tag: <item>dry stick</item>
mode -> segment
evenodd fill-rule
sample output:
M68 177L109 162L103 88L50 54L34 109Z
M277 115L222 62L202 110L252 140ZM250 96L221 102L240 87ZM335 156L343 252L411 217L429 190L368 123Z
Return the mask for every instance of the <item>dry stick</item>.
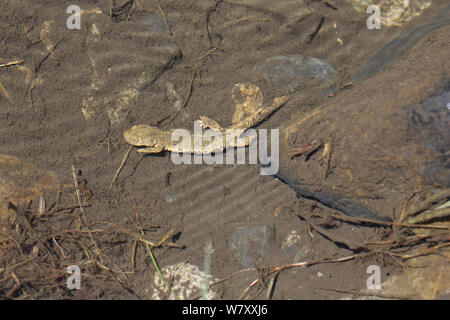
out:
M165 23L168 30L170 36L173 36L172 31L171 33L170 25L169 25L167 17L161 6L159 2L159 0L154 0L156 3L158 7L159 11L160 11Z
M212 45L212 41L209 29L210 15L210 14L214 12L218 9L219 5L225 0L216 0L215 4L207 10L206 17L206 28L207 34L209 41L211 47Z
M76 172L75 167L76 166L72 165L72 171L74 182L75 189L80 211L83 212L84 212L84 209L82 205L81 199L78 182L76 176Z
M4 297L8 299L10 299L12 295L13 295L15 291L19 289L22 286L20 285L16 282L12 288L8 291Z
M169 290L169 284L165 278L161 270L160 269L155 257L154 256L150 247L146 242L145 244L148 255L149 255L156 269L158 274L163 282L166 288ZM140 231L143 236L145 235L144 231L141 229Z
M319 264L330 263L344 262L356 259L357 257L362 255L352 255L350 256L333 259L328 259L313 261L308 261L291 264L280 266L275 268L270 271L267 275L268 276L274 273L278 273L287 269L293 268L296 267L307 267L313 265ZM255 279L244 291L241 295L239 299L241 299L248 290L249 290L260 281L259 279Z
M109 187L109 189L113 189L112 188L125 164L133 147L134 146L130 146L125 155L121 163L121 164L117 170L113 179Z
M8 92L1 82L0 83L0 91L11 104L13 104L11 98L10 94Z
M408 267L407 265L402 262L398 261L399 260L395 258L391 253L392 252L386 252L388 253L384 253L386 254L396 263L402 267L403 269L407 269Z
M422 213L418 215L413 217L409 217L408 220L409 223L418 224L422 223L429 222L432 220L441 219L450 217L450 207L445 207L447 208L437 209L431 209L428 213L428 211Z
M158 245L146 239L142 236L127 229L123 227L117 225L111 224L109 228L118 233L121 233L129 236L135 240L142 242L145 244L147 244L152 247L157 247Z
M416 235L408 237L400 243L398 243L406 246L425 239L433 237L433 235ZM368 245L379 245L377 246L390 245L394 244L399 240L393 239L387 239L389 240L375 241L370 241L365 243Z
M269 275L275 272L283 271L284 270L295 267L305 267L313 265L320 264L331 263L344 262L356 259L356 258L361 255L352 255L350 256L333 259L328 259L312 261L309 261L297 263L281 266L274 268L270 273L269 271Z
M209 285L210 287L216 285L225 281L229 279L235 275L245 272L253 271L257 271L257 269L255 268L246 268L248 269L244 269L236 271L230 274L224 278L216 281L212 283Z
M190 98L192 94L194 80L196 76L197 70L198 69L194 69L194 71L190 82L189 89L188 93L184 102L182 106L181 107L168 122L167 125L170 125L175 118L182 112L188 103Z
M403 223L406 217L406 211L408 204L408 203L412 198L414 194L414 193L403 203L401 212L399 218L395 217L395 214L394 215L394 222L399 223ZM393 238L397 238L396 234L397 234L400 228L400 226L398 226L394 225L393 227L392 225L393 232L395 237ZM393 212L395 213L395 211Z
M137 242L138 244L137 240L134 240L132 248L131 259L131 264L133 275L135 272L135 262L136 256Z
M64 36L58 40L56 44L55 43L49 51L48 49L48 52L46 56L35 66L34 71L34 72L30 78L30 79L27 85L21 105L22 107L24 103L33 82L33 78L34 76L39 70L42 65L56 49L59 45L65 38Z
M450 198L450 189L445 189L445 190L438 192L430 197L426 199L426 200L419 204L410 208L409 209L406 214L407 217L417 214L433 206L433 203L437 202L442 201L445 199Z
M403 223L406 218L407 209L409 201L413 198L416 193L414 193L416 192L412 193L408 199L404 202L402 206L402 210L398 219L393 219L398 223Z
M333 151L334 147L334 138L335 140L334 134L331 134L330 140L325 144L325 149L326 151L328 145L329 149L328 152L326 155L326 168L324 177L327 178L330 172L330 165Z
M43 64L53 53L62 41L66 39L65 38L64 36L58 40L52 47L48 52L46 56L37 64L34 70L34 73L36 73L38 72L40 68Z
M279 274L279 272L277 272L272 278L269 284L267 291L266 298L267 300L271 300L273 294L275 283Z
M391 253L392 255L400 257L404 260L405 260L432 253L438 249L450 246L450 243L448 242L441 244L435 246L431 248L426 249L418 253L409 255L404 255L396 253Z
M79 208L81 213L84 213L84 208L82 205L80 193L78 183L76 176L76 172L75 167L72 163L72 171L74 182L77 198L79 204ZM94 246L97 255L102 263L103 263L100 250L99 249L96 242L93 237L92 233L88 230L88 235L92 242ZM79 219L80 224L82 224L82 220L80 216L78 216L78 221Z
M191 65L191 67L195 65L194 64L207 57L219 49L216 46L210 49L203 55L195 59Z
M411 228L417 228L424 229L422 228L433 229L438 229L449 230L450 228L445 226L420 225L412 224L400 223L377 220L365 218L359 218L340 215L336 215L332 214L331 217L332 217L339 220L351 222L363 222L380 225L387 226L399 226Z
M320 287L316 289L318 289L330 291L333 291L339 293L345 293L359 295L361 296L372 297L370 296L388 299L411 300L414 297L400 296L396 296L386 295L374 293L364 293L352 290L345 290L330 288L320 288Z
M346 246L349 249L355 251L359 251L365 248L357 244L351 243L349 241L335 235L332 235L327 231L323 228L317 225L308 217L297 212L297 216L303 219L314 229L323 236L332 241L336 243L342 244Z
M160 246L170 238L176 234L176 232L172 229L170 230L169 230L165 236L158 242L157 247L159 247ZM143 231L143 229L140 230Z
M69 206L56 206L52 209L49 211L45 212L40 216L43 217L50 216L57 213L60 214L82 207L83 208L89 207L92 205L88 203L84 204L80 204L82 205L76 204Z
M101 263L97 261L91 260L90 262L94 264L101 269L108 272L112 279L116 282L123 288L128 291L136 295L137 296L133 291L129 290L129 289L119 278L114 276L114 273L118 273L117 271L115 271ZM129 278L125 276L127 275L119 268L119 272L120 272L128 279Z
M62 256L66 259L70 257L68 256L66 256L63 249L58 243L54 237L53 235L52 238L52 239L55 244L60 250L62 254Z
M442 264L438 275L438 276L437 280L436 280L432 295L432 297L436 297L437 291L438 293L439 285L441 282L442 274L444 266Z
M18 267L34 260L38 257L37 256L33 256L33 257L26 259L25 260L15 264L9 266L3 267L5 268L0 268L0 274L5 271L8 271L13 270Z
M145 244L147 251L147 252L151 259L157 272L167 289L167 290L171 289L161 270L160 269L158 264L154 256L150 247L146 242ZM142 222L139 215L137 211L136 210L136 215L137 221L139 225L140 231L143 236L145 236L145 233L143 227ZM159 244L159 245L163 243L164 241L161 240Z
M0 67L6 67L14 65L19 65L25 62L23 61L25 60L16 60L14 61L9 62L1 64L0 63Z
M256 279L246 288L238 299L239 300L243 299L243 298L250 289L259 282L259 279Z
M106 231L102 229L88 229L86 230L67 230L61 231L57 233L54 234L57 235L62 234L66 234L89 233L103 233Z
M251 15L253 16L249 16L236 19L227 22L222 25L220 29L225 29L231 26L237 25L237 24L245 22L268 22L271 20L270 19L262 17L258 17L258 15Z
M19 289L22 285L19 279L15 273L14 274L14 270L12 273L11 271L11 276L15 282L15 284L8 292L5 296L6 298L10 298L14 293L17 289Z

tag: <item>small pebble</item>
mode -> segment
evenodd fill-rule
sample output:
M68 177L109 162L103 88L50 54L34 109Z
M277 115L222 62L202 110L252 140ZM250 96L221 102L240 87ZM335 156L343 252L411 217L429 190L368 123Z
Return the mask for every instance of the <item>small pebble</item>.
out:
M139 21L140 22L145 25L150 29L150 31L158 32L165 31L166 27L165 23L163 19L160 15L152 13L149 13L142 17Z
M305 56L299 54L295 55L283 55L270 57L258 63L254 68L256 72L260 73L265 80L271 82L275 85L287 85L290 90L296 89L298 87L302 87L307 88L313 86L328 86L333 83L338 79L338 74L334 67L317 58Z

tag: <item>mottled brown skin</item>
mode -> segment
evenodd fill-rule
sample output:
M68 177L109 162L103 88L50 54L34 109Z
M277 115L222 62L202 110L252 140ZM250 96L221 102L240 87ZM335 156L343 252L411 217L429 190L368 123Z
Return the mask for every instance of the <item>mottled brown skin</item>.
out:
M255 112L226 129L222 128L216 121L207 117L203 116L198 121L203 128L208 128L219 131L222 135L224 141L203 141L202 147L196 147L194 144L194 137L191 133L191 145L181 149L178 146L181 141L173 141L172 138L173 129L166 131L162 131L155 127L143 124L134 126L124 132L124 139L133 146L144 147L137 151L144 153L159 153L165 150L173 152L201 154L222 151L227 147L244 147L249 145L257 136L252 136L243 138L239 138L235 141L230 142L226 140L226 130L230 129L244 132L248 129L257 125L282 106L288 101L288 96L283 96L274 99L273 103L269 106L261 107Z

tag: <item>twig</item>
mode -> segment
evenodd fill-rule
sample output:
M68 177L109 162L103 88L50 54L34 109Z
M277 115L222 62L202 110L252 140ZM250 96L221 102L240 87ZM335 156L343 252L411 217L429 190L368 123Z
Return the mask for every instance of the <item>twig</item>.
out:
M212 45L212 41L209 29L210 14L216 11L217 10L219 6L224 0L216 0L215 4L207 10L206 17L206 29L208 38L210 45L211 47Z
M259 279L256 279L246 288L238 299L239 300L243 299L243 298L248 291L255 285L259 282Z
M210 49L205 54L195 59L191 65L192 66L199 61L207 57L213 53L218 50L218 47L214 47Z
M318 264L344 262L356 259L358 257L362 255L352 255L350 256L333 259L327 259L312 261L308 261L291 264L284 265L274 268L267 273L267 277L268 276L275 273L277 274L282 271L292 268L297 267L306 267ZM244 291L241 295L239 299L239 300L255 285L261 280L259 279L255 279Z
M222 30L235 25L245 22L268 22L271 20L269 19L264 17L260 17L257 15L251 15L253 16L249 16L235 19L231 21L229 21L223 24L221 28Z
M334 242L345 246L349 249L353 251L360 251L365 249L365 248L359 245L351 243L348 241L342 238L335 235L332 235L327 231L323 228L317 225L308 217L300 213L297 213L297 216L303 219L309 224L310 224L312 228L328 239Z
M133 147L134 146L130 146L125 155L119 167L116 172L112 181L109 187L109 189L112 189L113 186L120 173L126 162Z
M66 211L71 211L78 208L82 207L83 208L89 207L92 205L88 203L86 204L76 204L69 206L56 206L49 211L45 212L40 216L43 217L44 217L58 213L59 214L60 214Z
M26 259L25 260L15 264L9 266L3 267L5 268L0 268L0 274L5 271L8 271L13 270L18 267L34 260L38 257L37 256L33 256L33 257Z
M423 228L432 229L438 229L449 230L450 228L450 227L435 225L420 225L412 224L400 223L377 220L365 218L359 218L340 215L336 215L332 214L331 217L336 219L339 220L351 222L367 223L386 226L399 226L411 228L416 228L425 229Z
M13 104L9 93L8 92L1 82L0 83L0 92L2 92L5 97L9 102L9 103Z
M393 246L394 244L398 244L398 246L405 246L412 245L423 240L425 240L433 237L433 235L432 235L426 234L428 235L415 235L408 237L400 242L396 239L391 239L379 241L372 241L366 242L366 245L380 246L384 246L388 245ZM445 235L447 234L446 232Z
M450 246L450 242L446 242L435 246L431 248L426 249L419 252L419 253L407 255L406 254L390 253L391 254L395 256L397 256L405 260L413 258L424 255L428 255L441 248Z
M436 208L432 209L428 212L428 211L422 213L416 216L408 218L407 222L414 224L418 224L432 221L433 220L441 219L445 218L450 217L450 207L440 209Z
M34 70L34 73L37 73L42 65L56 49L59 44L66 38L64 37L62 37L56 44L52 46L52 47L48 52L46 56L37 64Z
M131 259L131 261L132 273L135 274L135 267L136 251L138 242L135 239L132 246Z
M273 269L269 274L276 272L282 271L290 268L299 267L305 267L314 265L318 264L333 263L344 262L356 259L356 258L361 255L350 255L352 256L348 256L334 259L325 259L313 261L309 261L291 264L280 266Z
M364 293L352 290L346 290L330 288L316 288L322 290L333 291L339 293L345 293L358 295L362 296L383 298L388 299L410 300L414 298L409 297L403 296L405 297L386 295L374 293Z
M344 90L345 89L349 88L353 86L353 82L349 82L345 84L344 85L333 92L329 94L328 93L328 97L333 97L338 93Z
M418 205L412 207L407 211L406 216L409 217L415 215L428 209L434 205L435 204L444 201L444 199L450 198L450 189L445 189L445 190L438 192L434 194Z
M55 244L60 250L62 254L62 256L66 259L70 257L66 255L65 254L63 248L59 245L55 238L52 235L52 239Z
M150 246L146 243L145 244L147 251L147 252L151 259L154 266L157 271L157 272L164 284L168 291L170 288L169 283L168 283L159 267L159 266L153 254ZM143 229L142 222L138 213L136 211L136 216L138 224L139 224L140 232L143 235L141 236L145 236L145 233Z
M159 0L154 0L156 3L159 10L160 11L165 23L170 36L174 36L173 35L171 31L170 25L169 25L167 17L161 6L159 2Z
M0 67L6 67L15 65L19 65L25 62L23 61L25 60L16 60L12 61L0 64Z
M83 212L84 212L84 208L83 208L81 199L79 187L77 179L76 174L75 166L73 164L72 166L72 171L74 182L75 189L78 202L80 211Z
M291 160L295 157L300 156L304 154L306 155L305 161L323 145L322 141L318 140L313 140L299 147L293 148L292 148L288 154Z
M79 209L82 214L84 213L84 208L82 205L80 193L77 178L76 179L76 174L75 165L72 164L72 171L74 182L76 193L77 198L79 205ZM95 250L95 252L99 258L102 263L103 263L103 261L101 256L101 252L91 232L89 231L88 230L88 235L94 246ZM80 224L80 226L82 225L82 221L81 216L78 216L78 220Z
M257 271L257 269L255 268L246 268L248 269L244 269L236 271L230 274L222 279L218 280L214 282L209 285L210 287L221 283L225 281L238 274L245 272L253 271Z
M127 229L123 227L117 225L111 224L110 227L112 230L118 233L121 233L129 236L135 240L139 241L152 247L157 247L157 244L146 239L142 236Z
M170 125L175 118L182 112L188 103L189 100L192 94L194 80L196 76L197 70L195 68L190 82L188 91L187 95L183 104L180 108L169 120L167 124L168 125Z
M319 158L327 160L326 161L326 167L324 176L325 180L328 176L330 171L330 167L331 159L333 151L334 145L334 134L331 134L330 139L330 140L325 143L324 146L324 150L322 156Z
M266 298L267 300L271 300L273 293L276 281L279 274L277 271L270 281L267 291Z
M403 223L403 222L406 218L407 211L406 210L408 206L409 201L413 198L416 193L412 193L408 199L404 202L402 206L402 210L398 219L393 219L398 223Z

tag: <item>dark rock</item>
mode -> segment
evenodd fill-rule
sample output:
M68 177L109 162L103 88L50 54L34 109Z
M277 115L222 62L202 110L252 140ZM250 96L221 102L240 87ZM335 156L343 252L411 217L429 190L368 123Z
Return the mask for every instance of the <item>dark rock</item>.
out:
M380 219L392 219L394 211L398 215L405 201L415 192L425 194L450 186L449 148L450 144L450 111L448 107L450 77L448 73L450 67L448 34L450 27L444 27L434 33L432 42L425 37L401 59L364 81L357 83L354 87L326 100L318 107L281 128L280 135L280 169L278 177L294 188L300 196L317 200L330 207L341 211L348 215ZM323 148L310 156L306 161L304 155L292 158L288 151L306 144L313 140L332 141L333 145L328 171L326 159L321 158Z

